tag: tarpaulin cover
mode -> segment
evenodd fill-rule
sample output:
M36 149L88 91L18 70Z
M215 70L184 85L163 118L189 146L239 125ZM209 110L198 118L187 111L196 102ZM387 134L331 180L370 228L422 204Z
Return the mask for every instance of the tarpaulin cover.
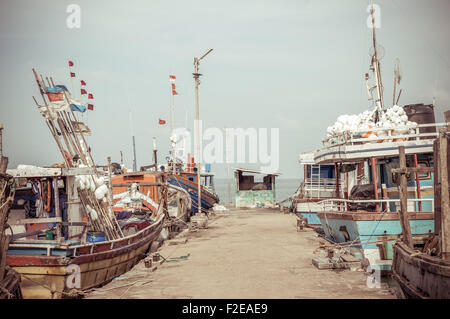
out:
M86 111L86 107L82 105L70 104L72 111L84 112Z
M47 87L47 92L52 93L58 93L63 92L63 89L60 87L57 86L53 87Z
M352 189L349 196L349 200L364 200L375 199L374 188L373 184L366 184L364 185L355 185ZM376 211L376 203L350 203L349 206L351 211L361 210L370 211Z

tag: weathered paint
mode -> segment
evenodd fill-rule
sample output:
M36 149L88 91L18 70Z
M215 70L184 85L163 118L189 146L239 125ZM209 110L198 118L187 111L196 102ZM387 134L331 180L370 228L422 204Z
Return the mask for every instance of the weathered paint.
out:
M275 204L275 192L272 190L247 190L243 191L237 191L235 197L236 207L253 207L259 203L263 204Z
M318 214L325 234L325 237L333 242L340 243L360 240L361 244L355 246L362 250L364 257L368 259L373 269L387 270L391 270L392 250L393 240L386 241L384 245L386 253L386 259L382 260L379 252L379 248L376 243L367 243L379 240L386 240L386 236L400 235L402 232L400 223L397 213L384 213L342 212L344 213L335 212L327 213L323 212ZM433 213L426 212L409 214L410 219L411 231L413 235L427 234L434 231L434 217Z
M121 240L78 246L76 255L68 257L27 254L7 254L7 264L23 276L21 286L24 298L58 298L67 297L60 292L68 293L70 289L65 286L68 275L67 268L71 263L80 266L81 280L81 291L104 284L116 277L130 270L145 253L149 248L151 244L159 235L163 227L164 215L161 215L157 221L141 231ZM28 250L40 250L43 248L29 246ZM74 246L67 249L73 252ZM13 252L16 248L10 247Z

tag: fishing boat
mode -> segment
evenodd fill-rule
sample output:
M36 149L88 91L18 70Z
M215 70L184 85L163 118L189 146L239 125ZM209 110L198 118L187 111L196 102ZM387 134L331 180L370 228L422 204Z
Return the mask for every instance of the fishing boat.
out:
M333 198L337 198L336 190L340 188L336 188L336 174L334 165L316 165L314 161L314 152L310 152L300 154L299 158L299 162L302 166L303 164L304 172L303 180L295 193L291 197L291 202L290 211L296 214L299 214L306 219L307 226L314 228L321 228L321 223L317 213L323 211L324 207L320 202L327 199Z
M22 294L20 286L20 275L6 264L7 253L11 237L6 234L8 215L9 215L10 207L13 201L15 193L15 182L11 175L6 174L6 170L8 163L8 158L2 156L2 153L0 149L0 191L1 189L0 198L0 299L22 299ZM2 145L1 140L1 131L3 128L0 122L0 145Z
M18 185L8 222L12 229L12 241L8 249L7 264L21 275L21 287L24 298L59 298L80 296L88 289L102 285L129 270L146 254L152 244L161 233L167 209L167 187L164 178L160 179L159 200L154 209L139 216L120 216L114 212L111 184L107 182L108 178L97 169L85 137L90 131L84 123L79 121L74 111L86 109L75 105L70 93L65 87L54 85L52 77L45 79L33 71L44 104L35 102L56 142L64 162L50 167L39 167L28 165L20 165L15 169L6 171L16 180ZM138 227L135 232L126 232L131 220ZM55 91L60 93L57 97L48 94Z
M118 175L112 177L112 188L114 205L113 210L121 216L129 216L134 213L157 213L158 208L161 197L161 191L160 187L167 178L167 173L155 171L141 170L141 171L126 173ZM189 221L191 206L191 199L189 193L184 189L167 183L167 212L164 226L170 233L177 232Z
M399 165L399 145L404 146L408 159L416 168L420 166L433 167L433 140L437 137L436 129L447 125L447 123L435 123L433 114L423 117L421 122L410 110L416 109L426 113L434 113L432 105L409 105L402 108L397 105L401 92L397 97L394 86L393 107L385 108L383 98L383 88L381 79L379 51L373 26L373 44L370 68L373 76L365 75L369 98L374 101L374 108L357 115L339 117L337 122L327 130L328 135L323 141L323 147L314 153L314 161L316 165L334 165L337 173L336 192L340 198L321 201L325 209L318 213L326 238L331 242L347 249L373 269L378 270L383 274L391 270L392 260L392 245L401 233L399 214L400 204L398 189L398 176L393 172ZM411 204L408 208L408 218L415 240L422 242L427 234L434 231L433 196L433 173L422 174L417 171L408 181L408 196ZM396 83L401 83L397 65L394 72ZM372 9L372 22L374 26L374 18ZM373 97L373 90L377 96Z
M434 223L435 227L433 232L429 234L424 243L419 244L412 239L410 226L406 223L402 223L402 238L395 243L393 247L394 252L392 270L392 276L399 284L405 297L419 299L450 299L450 241L448 237L450 230L450 209L449 198L450 166L449 162L450 150L450 126L441 129L439 135L434 144L435 166L434 164L435 188ZM407 207L408 199L406 195L406 176L402 177L405 181L401 186L403 207ZM406 168L406 160L402 160L405 164L400 168L405 174L413 170ZM446 121L450 123L450 111L446 111L445 115Z
M190 195L191 201L191 212L195 215L198 210L198 176L196 170L193 165L178 165L175 174L173 170L169 169L168 183L174 186L185 190ZM215 191L214 182L214 174L208 170L200 173L201 201L201 208L202 212L206 212L216 204L219 202L219 198Z

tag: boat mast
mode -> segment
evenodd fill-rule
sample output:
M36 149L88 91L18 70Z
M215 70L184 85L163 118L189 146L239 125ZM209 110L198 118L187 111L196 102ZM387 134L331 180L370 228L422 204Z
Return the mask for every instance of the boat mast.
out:
M377 91L376 107L375 118L375 122L377 122L379 118L379 114L384 108L382 79L381 75L380 62L378 58L378 54L376 37L375 24L375 20L373 2L372 3L370 13L371 13L372 21L373 43L374 53L372 57L371 65L371 69L373 70L375 76Z

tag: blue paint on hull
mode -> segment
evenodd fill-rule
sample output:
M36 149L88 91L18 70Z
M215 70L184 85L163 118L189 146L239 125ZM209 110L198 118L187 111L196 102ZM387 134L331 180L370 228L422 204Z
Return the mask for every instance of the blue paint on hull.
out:
M326 238L334 242L341 243L359 240L363 243L357 247L361 249L364 254L371 250L379 250L377 243L372 243L364 244L364 242L370 242L378 240L380 236L398 235L402 233L400 222L399 220L355 220L335 218L327 218L321 217L320 219ZM427 234L434 231L434 219L422 219L420 220L410 220L411 231L413 235ZM392 260L392 247L394 240L385 242L387 260ZM377 268L381 270L391 271L391 265L387 263L380 265L370 265L373 269ZM361 259L362 256L355 256Z
M177 176L176 181L171 175L168 180L169 183L175 186L180 187L186 190L189 194L191 198L192 203L191 207L191 211L194 215L197 213L198 201L198 189L193 190L188 183L183 182L183 180ZM207 210L211 208L214 204L218 202L218 198L213 194L209 192L202 188L201 204L202 210ZM213 199L207 198L207 196L215 198Z
M320 218L318 217L317 212L300 212L301 215L307 219L308 226L309 225L322 227Z

